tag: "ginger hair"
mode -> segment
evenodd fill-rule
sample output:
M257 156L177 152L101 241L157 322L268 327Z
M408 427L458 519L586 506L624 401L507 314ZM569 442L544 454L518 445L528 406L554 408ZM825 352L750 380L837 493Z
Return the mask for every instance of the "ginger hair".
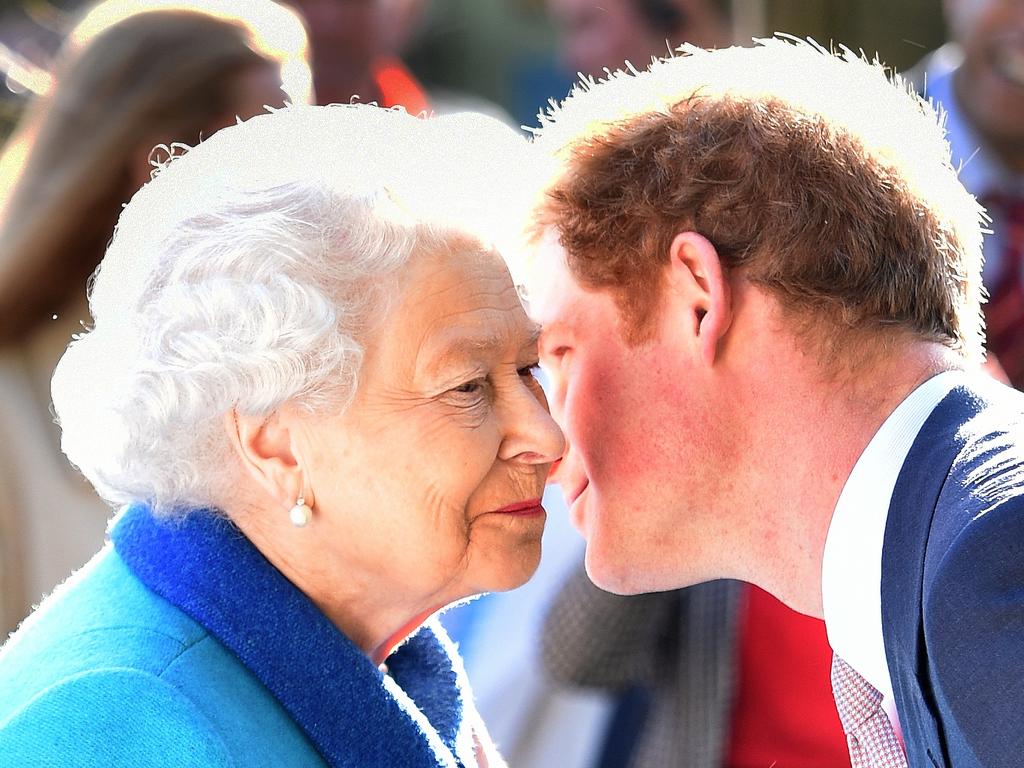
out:
M570 269L582 286L611 292L620 307L626 338L637 344L651 338L671 242L679 231L697 231L715 246L727 272L772 292L787 316L828 346L857 335L877 341L898 332L942 343L970 358L980 355L980 208L957 180L940 125L931 107L885 76L881 66L850 54L835 56L812 45L774 39L753 48L709 52L686 48L681 56L655 63L647 73L617 73L604 83L587 83L544 117L536 144L559 162L535 215L533 234L556 228Z

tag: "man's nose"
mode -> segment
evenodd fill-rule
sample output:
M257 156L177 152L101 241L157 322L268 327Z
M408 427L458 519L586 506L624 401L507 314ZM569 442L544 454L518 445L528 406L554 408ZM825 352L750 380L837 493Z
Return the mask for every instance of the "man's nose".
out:
M547 484L561 484L572 475L572 468L576 462L576 458L572 453L568 437L564 440L564 449L561 455L552 465L549 471Z

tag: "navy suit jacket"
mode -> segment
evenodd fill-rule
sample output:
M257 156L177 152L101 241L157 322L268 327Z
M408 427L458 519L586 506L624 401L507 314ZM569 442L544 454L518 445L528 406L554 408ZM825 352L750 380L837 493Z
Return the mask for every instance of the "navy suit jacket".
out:
M895 486L886 527L882 563L882 621L886 656L911 767L999 768L1024 765L1024 394L980 379L958 386L935 408L913 444Z

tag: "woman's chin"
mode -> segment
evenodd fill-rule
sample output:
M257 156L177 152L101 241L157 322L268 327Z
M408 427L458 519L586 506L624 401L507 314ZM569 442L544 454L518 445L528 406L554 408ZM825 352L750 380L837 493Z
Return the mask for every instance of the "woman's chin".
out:
M515 589L526 584L536 571L540 563L541 545L539 540L532 544L523 546L505 560L494 562L491 567L491 571L485 579L481 580L482 587L481 591L488 592L503 592Z

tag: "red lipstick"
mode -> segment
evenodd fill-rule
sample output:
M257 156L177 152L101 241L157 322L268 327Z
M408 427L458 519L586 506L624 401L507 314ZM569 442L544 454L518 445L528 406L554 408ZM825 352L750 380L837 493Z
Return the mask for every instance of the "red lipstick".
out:
M515 515L518 516L533 516L546 513L539 497L521 502L514 503L492 511L494 513Z

